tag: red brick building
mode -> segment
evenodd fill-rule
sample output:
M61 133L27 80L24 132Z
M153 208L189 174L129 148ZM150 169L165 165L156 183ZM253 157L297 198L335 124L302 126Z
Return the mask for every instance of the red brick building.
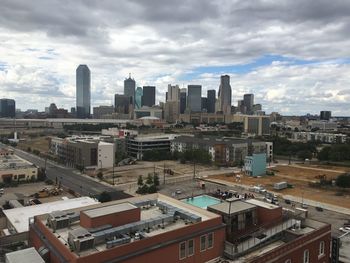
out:
M51 262L93 263L102 262L183 262L206 262L221 257L224 251L225 239L225 226L222 222L221 216L168 197L158 194L132 198L66 211L58 211L46 215L36 216L30 226L29 243L40 251L48 251L44 256Z
M330 262L331 225L308 219L305 214L301 214L294 211L287 211L278 206L254 199L244 201L233 198L228 201L224 202L208 207L208 210L221 215L226 226L226 237L224 255L228 258L235 260L234 262L264 263L268 262L273 263L323 263Z

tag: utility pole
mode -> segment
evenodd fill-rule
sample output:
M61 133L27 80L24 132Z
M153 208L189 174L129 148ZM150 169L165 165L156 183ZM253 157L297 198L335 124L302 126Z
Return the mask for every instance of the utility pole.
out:
M195 179L196 175L196 169L195 171L196 167L195 164L196 166L195 159L194 161L193 165L194 163L193 170L193 179Z
M114 163L113 161L112 168L112 177L113 187L114 185Z
M164 163L163 176L163 183L165 186L165 163Z

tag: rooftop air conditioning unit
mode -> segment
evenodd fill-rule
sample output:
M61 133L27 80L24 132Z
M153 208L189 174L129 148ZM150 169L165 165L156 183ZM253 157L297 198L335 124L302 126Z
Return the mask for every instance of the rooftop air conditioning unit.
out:
M78 252L89 249L94 247L94 237L90 232L85 229L80 227L69 232L68 235L68 242L74 251Z
M51 213L50 214L48 218L48 223L51 228L55 231L55 230L64 228L68 227L70 223L70 219L68 215L64 212L60 211L55 211Z

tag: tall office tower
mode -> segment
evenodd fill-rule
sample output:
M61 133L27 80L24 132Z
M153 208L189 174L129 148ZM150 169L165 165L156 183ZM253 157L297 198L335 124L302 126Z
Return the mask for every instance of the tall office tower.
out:
M247 114L253 114L254 97L254 94L244 94L243 98L244 104L244 105L246 108Z
M180 91L180 114L184 114L186 109L187 92L186 88L182 88Z
M115 111L116 113L127 114L129 113L130 104L132 103L132 98L131 96L115 94Z
M135 92L135 109L140 109L142 106L142 100L143 92L142 87L137 87L137 88Z
M16 118L15 117L16 113L15 100L11 99L9 99L3 98L5 99L0 99L0 117Z
M220 102L221 111L225 114L230 114L231 112L231 106L232 92L230 84L230 77L227 75L222 75L220 78L220 83L218 95Z
M87 65L79 65L77 69L76 70L76 107L77 115L76 113L77 118L89 118L90 116L91 98L91 80L90 71Z
M207 112L207 101L208 101L206 97L201 97L201 111L203 112Z
M320 120L330 120L331 118L331 111L320 111Z
M134 79L131 79L131 74L129 74L129 78L124 80L124 95L131 97L132 97L131 101L133 102L130 104L134 105L135 103L135 93L136 83Z
M200 85L188 85L187 107L191 112L201 112L201 96L202 86Z
M180 99L180 90L178 85L173 86L170 84L169 83L168 88L167 101L179 101Z
M143 86L143 93L142 102L142 106L146 106L151 107L155 105L156 87L154 86Z
M207 112L210 113L215 113L215 109L216 95L216 91L214 90L208 90L207 93Z

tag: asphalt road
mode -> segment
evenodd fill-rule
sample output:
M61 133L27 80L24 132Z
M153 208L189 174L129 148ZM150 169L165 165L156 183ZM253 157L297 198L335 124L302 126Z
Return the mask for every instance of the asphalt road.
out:
M113 200L121 199L126 198L131 196L122 191L105 185L88 178L80 174L77 170L72 168L64 167L53 162L48 160L46 166L46 174L48 178L54 181L56 180L60 181L62 185L84 196L98 197L100 193L105 191L109 193ZM45 167L45 160L35 155L14 148L15 154L26 160L40 167Z

